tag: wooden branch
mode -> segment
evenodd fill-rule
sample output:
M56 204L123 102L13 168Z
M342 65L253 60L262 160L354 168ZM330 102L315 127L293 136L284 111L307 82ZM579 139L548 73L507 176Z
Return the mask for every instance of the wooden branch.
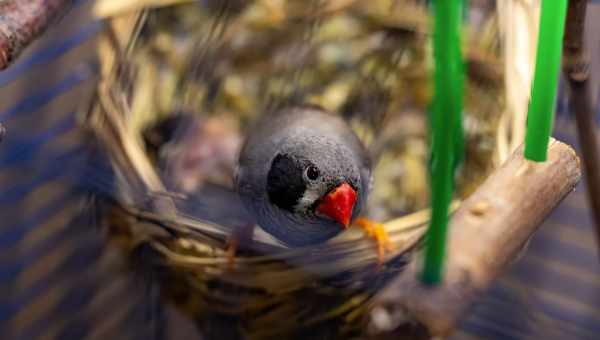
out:
M589 85L590 63L590 58L585 48L584 35L587 0L570 0L569 4L565 32L563 58L563 72L569 86L569 106L575 117L579 142L581 147L587 185L587 194L595 224L597 244L600 250L600 157L598 148L595 117L592 101L591 90Z
M588 0L570 0L568 3L568 7L567 16L565 24L565 32L563 46L566 57L573 55L581 55L582 51L583 53L584 41L585 21L587 5Z
M4 69L36 38L53 22L53 20L65 12L65 11L74 0L2 0L0 3L0 70Z
M453 217L450 224L447 259L444 282L438 286L423 286L418 279L419 261L413 261L410 268L401 274L374 299L374 304L368 319L368 332L374 339L399 339L401 334L411 331L414 338L423 338L448 335L479 293L483 292L511 264L544 219L559 202L574 189L581 176L579 160L572 148L552 138L549 148L548 161L539 164L524 159L522 146L486 180L479 189L464 202Z

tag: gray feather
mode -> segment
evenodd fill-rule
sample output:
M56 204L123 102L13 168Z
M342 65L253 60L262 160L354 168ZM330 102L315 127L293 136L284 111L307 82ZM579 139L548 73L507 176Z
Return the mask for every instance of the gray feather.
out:
M267 178L273 160L277 155L286 154L311 161L323 171L322 180L325 184L343 180L356 187L359 196L353 211L354 219L365 205L371 185L371 162L366 150L356 135L341 117L310 107L298 107L288 109L262 119L249 135L240 153L236 179L236 188L249 213L255 216L260 226L266 231L288 245L299 246L322 242L338 234L342 229L338 223L316 216L309 211L287 211L276 206L269 199L267 192ZM325 188L319 182L308 186L322 195L326 194ZM310 193L304 198L308 200L313 199L314 193ZM301 202L300 207L308 206L310 202Z

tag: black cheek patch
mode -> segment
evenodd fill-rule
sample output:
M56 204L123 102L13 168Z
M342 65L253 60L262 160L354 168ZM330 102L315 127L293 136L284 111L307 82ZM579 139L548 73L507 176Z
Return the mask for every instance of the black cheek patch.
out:
M267 191L270 202L280 208L294 213L294 208L302 197L306 189L306 185L303 179L304 165L286 154L278 154L274 159L268 174L267 183Z

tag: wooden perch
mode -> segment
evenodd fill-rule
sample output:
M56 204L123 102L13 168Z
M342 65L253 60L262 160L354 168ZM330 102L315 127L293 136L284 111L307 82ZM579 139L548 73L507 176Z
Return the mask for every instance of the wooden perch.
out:
M48 26L52 23L54 19L64 13L66 9L74 0L2 0L0 3L0 70L5 69L33 40L43 33Z
M581 176L579 160L572 148L551 138L547 162L536 163L524 160L522 147L486 180L477 191L466 200L454 215L450 223L447 260L444 282L438 286L423 286L418 279L419 261L413 261L410 267L396 278L376 297L368 321L368 333L375 339L401 339L400 334L412 333L413 338L423 338L448 335L479 293L483 292L511 264L544 219L561 200L574 189Z

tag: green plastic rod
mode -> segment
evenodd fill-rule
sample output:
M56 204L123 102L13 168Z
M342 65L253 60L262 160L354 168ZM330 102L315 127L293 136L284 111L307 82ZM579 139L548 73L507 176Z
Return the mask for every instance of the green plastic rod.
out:
M525 157L531 161L544 162L547 158L547 152L554 114L561 59L562 45L568 0L543 0L541 6L541 13L535 70L531 102L529 107L525 145Z
M462 160L463 144L461 118L463 101L464 67L460 49L460 38L462 13L462 0L437 0L433 2L435 12L433 42L435 64L434 77L434 97L432 111L430 118L431 132L431 197L432 214L427 236L427 242L421 281L426 284L438 284L442 279L445 259L449 206L451 201L454 184L454 173L457 165Z

